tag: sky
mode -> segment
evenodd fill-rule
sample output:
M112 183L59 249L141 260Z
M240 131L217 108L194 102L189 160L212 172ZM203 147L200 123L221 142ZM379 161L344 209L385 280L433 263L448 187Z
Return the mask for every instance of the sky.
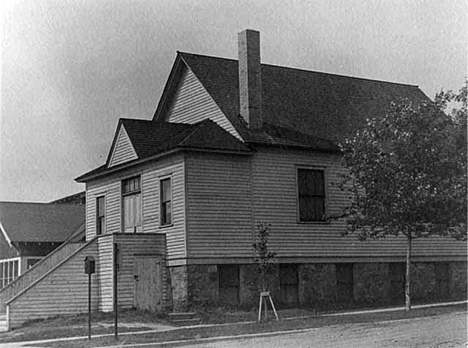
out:
M467 58L468 6L466 0L289 0L226 1L222 0L99 0L44 0L21 1L7 0L0 3L1 19L0 180L0 201L46 202L85 190L84 184L77 184L73 179L105 163L119 117L151 119L175 58L176 50L237 59L237 33L247 28L261 31L261 62L318 71L417 85L430 97L442 89L458 90L463 84L467 75Z

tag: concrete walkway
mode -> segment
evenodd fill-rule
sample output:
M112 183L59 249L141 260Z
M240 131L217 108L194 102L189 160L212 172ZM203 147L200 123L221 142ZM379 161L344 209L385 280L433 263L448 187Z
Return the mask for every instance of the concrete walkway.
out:
M198 325L180 327L176 327L165 325L152 324L156 327L150 330L127 332L119 333L119 337L123 336L153 333L200 327L215 327L240 324L252 323L255 321L246 321L248 322L237 323ZM75 337L68 337L52 339L32 341L16 342L6 343L0 344L0 348L18 348L25 347L34 348L34 344L42 344L54 342L72 341L73 340L87 339L87 336L79 336ZM365 310L341 312L316 315L321 317L332 316L336 316L378 313L385 312L400 311L406 309L403 305L402 307L397 307L369 310ZM413 309L440 307L468 303L468 299L463 301L458 301L439 303L412 306ZM272 332L256 334L249 334L248 337L259 337L276 335L288 332L289 331ZM92 338L103 337L112 337L114 334L104 334L100 335L93 335ZM285 320L290 320L306 318L311 316L301 316L282 319ZM176 342L160 342L156 345L173 344ZM188 343L192 340L185 340L184 343ZM298 331L302 332L309 329L304 329ZM223 339L229 339L229 337L223 337ZM138 322L132 325L137 326ZM142 323L141 326L148 326ZM213 337L213 340L220 338ZM141 346L148 345L146 344L142 344ZM108 345L107 348L111 348Z

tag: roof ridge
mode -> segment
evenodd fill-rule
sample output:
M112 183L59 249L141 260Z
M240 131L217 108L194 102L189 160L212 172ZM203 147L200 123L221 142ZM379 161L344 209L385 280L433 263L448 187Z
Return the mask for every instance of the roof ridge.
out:
M307 69L303 68L291 67L282 65L266 63L261 63L262 66L292 70L303 72L313 73L326 75L330 75L338 77L341 77L349 79L354 79L367 81L384 83L393 84L412 87L419 88L419 86L414 84L405 83L399 82L388 81L380 79L360 77L340 74L320 71ZM201 54L185 52L177 51L177 53L184 55L188 55L204 57L215 59L232 61L234 62L238 62L238 59L226 58Z

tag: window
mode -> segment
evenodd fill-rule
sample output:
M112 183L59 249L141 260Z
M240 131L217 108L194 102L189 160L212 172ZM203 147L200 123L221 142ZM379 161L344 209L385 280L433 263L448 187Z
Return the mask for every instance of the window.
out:
M140 176L124 180L122 183L123 207L123 225L125 233L133 233L142 232L142 226L141 191Z
M298 184L299 221L323 221L325 218L325 195L324 170L308 169L299 168L297 172Z
M166 225L170 225L172 222L172 206L171 179L167 178L160 181L160 202L161 212L160 210L161 217L160 222L161 226Z
M390 287L389 292L390 290L389 298L392 303L400 303L404 301L405 283L406 273L405 264L398 262L396 263L389 263L389 269Z
M96 234L99 235L104 234L106 229L105 222L105 200L104 196L101 196L96 198Z
M238 304L239 300L239 269L238 265L230 265L226 264L224 265L218 265L219 283L219 299L221 303L228 304Z
M299 283L298 276L298 264L280 264L279 269L280 279L280 302L284 304L298 304L298 287Z
M27 259L26 265L26 269L28 269L32 267L42 259L39 258L35 258L31 259Z
M13 260L9 261L1 261L0 264L0 288L4 287L11 282L16 279L19 275L19 264L18 260Z
M437 262L434 264L435 270L435 278L436 296L439 298L448 298L450 294L450 266L448 262Z

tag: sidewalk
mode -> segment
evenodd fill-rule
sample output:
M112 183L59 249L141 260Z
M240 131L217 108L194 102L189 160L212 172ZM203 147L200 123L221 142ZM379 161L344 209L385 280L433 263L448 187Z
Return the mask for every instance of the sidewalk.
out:
M230 326L253 323L256 321L244 321L244 322L217 324L205 324L179 327L153 324L156 328L149 330L145 330L119 333L119 337L132 335L133 336L162 332L187 329ZM286 318L281 320L295 320L313 317L320 317L349 316L352 315L379 313L401 311L406 308L402 307L397 307L367 310L361 310L341 312L305 316L301 316ZM52 339L32 341L14 342L0 344L0 348L20 348L26 346L32 348L35 344L39 345L48 343L87 339L87 336L77 336L75 337L68 337ZM225 339L247 337L261 337L281 334L287 332L291 333L295 331L300 332L312 329L301 329L297 330L267 332L244 335L234 336L212 337L206 340ZM416 309L439 307L468 303L468 299L464 301L459 301L439 303L420 305L416 305L411 308ZM92 338L105 337L112 337L114 334L104 334L100 335L93 335ZM196 341L200 342L200 340L189 340L177 341L186 344L192 341ZM158 345L173 344L177 342L159 342ZM147 326L146 322L140 326ZM136 323L133 325L137 326L140 324ZM109 348L113 346L105 346Z

